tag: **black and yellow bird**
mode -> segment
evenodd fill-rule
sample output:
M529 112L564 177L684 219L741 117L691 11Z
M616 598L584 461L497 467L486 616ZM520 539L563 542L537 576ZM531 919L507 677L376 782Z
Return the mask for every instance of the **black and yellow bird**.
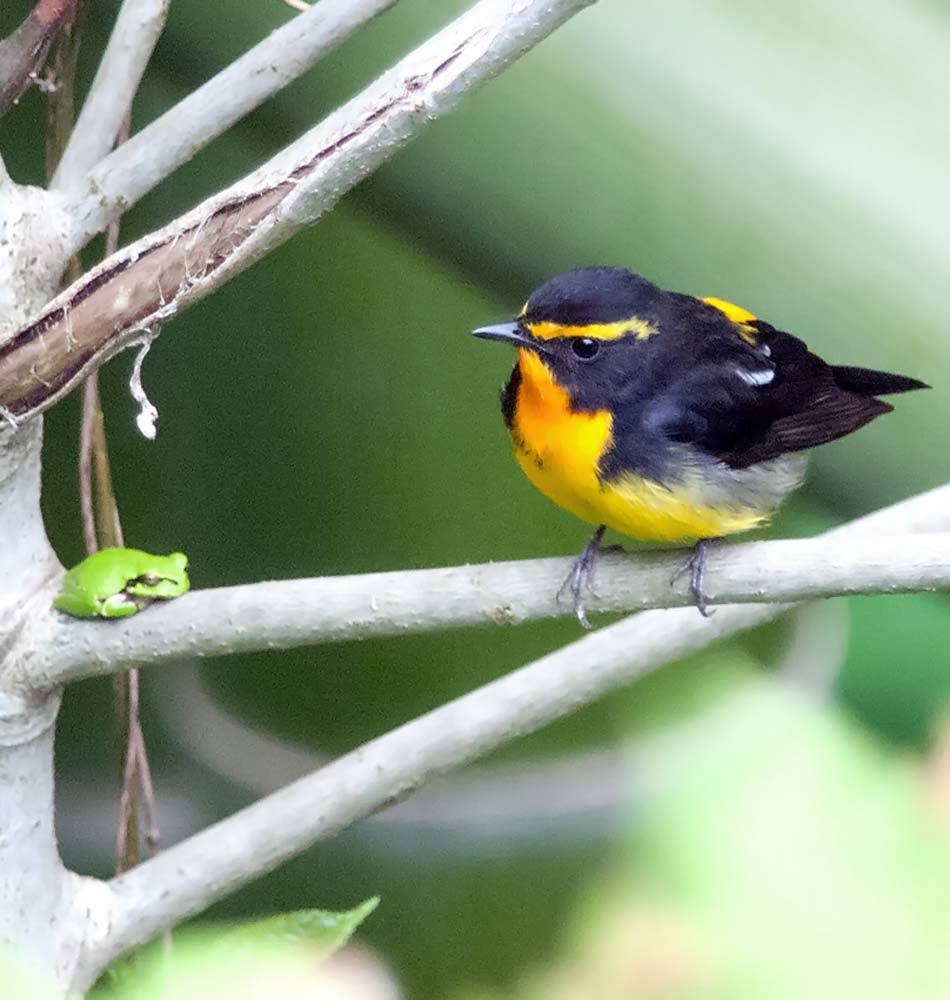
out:
M580 518L599 526L567 578L579 620L587 627L581 589L590 582L605 527L643 541L696 543L682 571L691 573L691 591L704 615L703 572L708 541L763 525L785 496L802 482L808 449L851 433L893 407L876 396L927 387L917 379L863 368L827 364L799 340L726 301L665 291L629 270L592 266L560 274L533 292L515 321L476 329L475 336L505 342L517 348L517 362L502 393L502 411L520 468L542 493Z

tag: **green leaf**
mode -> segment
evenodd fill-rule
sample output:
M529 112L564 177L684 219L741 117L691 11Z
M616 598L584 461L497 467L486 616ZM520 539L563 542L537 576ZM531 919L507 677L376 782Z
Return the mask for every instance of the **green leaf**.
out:
M219 947L243 946L247 944L284 944L291 945L304 944L318 947L328 955L344 946L359 926L378 906L380 897L372 897L348 911L337 912L314 909L294 911L243 924L222 934L217 943Z
M157 944L110 969L95 995L100 1000L202 1000L209 995L257 995L252 992L239 993L255 984L281 981L295 986L286 986L286 997L309 996L318 987L320 973L315 958L323 960L345 945L366 917L376 909L380 899L374 896L348 911L300 910L230 927L195 927L176 933L170 954Z

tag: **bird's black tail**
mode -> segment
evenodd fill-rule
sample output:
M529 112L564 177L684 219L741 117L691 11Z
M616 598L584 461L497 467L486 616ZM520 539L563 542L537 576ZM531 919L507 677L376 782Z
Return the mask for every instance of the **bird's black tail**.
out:
M835 382L841 388L862 396L874 396L905 392L919 389L930 388L927 384L916 379L900 375L858 367L846 366L831 366Z

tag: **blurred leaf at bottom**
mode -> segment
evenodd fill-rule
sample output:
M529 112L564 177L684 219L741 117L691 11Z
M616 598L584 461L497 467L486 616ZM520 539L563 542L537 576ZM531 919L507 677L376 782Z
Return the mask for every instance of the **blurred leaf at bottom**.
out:
M637 756L654 802L575 915L567 941L552 966L527 973L507 998L542 1000L806 1000L929 1000L950 995L950 826L947 821L950 787L926 777L919 766L875 744L838 710L811 702L775 682L756 680L704 713L701 718L638 746ZM503 995L476 990L456 995L458 1000L489 1000Z

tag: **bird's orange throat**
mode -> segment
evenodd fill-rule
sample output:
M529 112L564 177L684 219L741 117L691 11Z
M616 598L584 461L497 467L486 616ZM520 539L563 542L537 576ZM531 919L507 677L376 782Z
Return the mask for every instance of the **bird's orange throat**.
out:
M569 394L557 381L541 357L533 351L521 349L518 353L521 382L516 400L511 431L517 459L526 475L543 493L584 519L598 523L598 516L589 503L591 496L599 492L598 471L600 460L612 441L612 416L607 410L593 413L573 411Z
M611 444L613 417L608 411L582 412L572 409L570 394L556 381L553 374L537 353L523 349L518 352L521 383L515 410L513 431L519 439L518 443L538 463L552 462L558 465L588 470L588 475L595 476L602 455Z

